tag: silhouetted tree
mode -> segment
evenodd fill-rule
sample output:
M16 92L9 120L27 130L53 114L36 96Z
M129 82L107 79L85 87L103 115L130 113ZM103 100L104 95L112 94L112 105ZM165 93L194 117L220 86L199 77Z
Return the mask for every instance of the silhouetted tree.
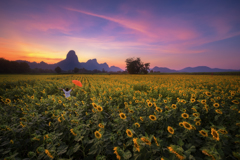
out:
M102 68L102 73L105 73L106 72L104 68Z
M78 73L79 72L79 68L75 67L73 71L74 73Z
M142 63L140 58L135 59L131 58L127 58L129 59L125 59L127 60L125 61L127 66L126 66L128 73L132 74L136 74L141 73L147 74L149 69L150 63L145 63L144 65L143 61Z
M55 68L55 72L60 73L62 70L59 66Z
M2 58L0 58L0 73L14 73L12 74L19 73L29 73L31 70L29 66L26 62L23 62L9 61Z

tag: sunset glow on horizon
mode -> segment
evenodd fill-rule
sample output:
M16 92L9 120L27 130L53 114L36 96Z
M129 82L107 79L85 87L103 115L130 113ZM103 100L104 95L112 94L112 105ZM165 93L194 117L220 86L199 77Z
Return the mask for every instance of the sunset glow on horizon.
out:
M47 1L7 0L9 1L0 1L0 19L1 23L0 38L0 57L11 61L18 60L22 60L39 62L43 61L50 64L56 63L65 59L67 54L70 50L74 50L78 57L79 62L85 62L91 59L97 59L98 63L106 63L110 66L115 66L125 70L126 65L125 60L132 57L140 57L144 63L150 63L150 69L156 66L179 70L186 67L207 66L212 68L231 69L240 70L240 5L240 1L195 1L191 0L177 1L162 1L154 0L150 1L140 0L136 1L130 0L108 0L66 1L62 0L56 1L51 0Z

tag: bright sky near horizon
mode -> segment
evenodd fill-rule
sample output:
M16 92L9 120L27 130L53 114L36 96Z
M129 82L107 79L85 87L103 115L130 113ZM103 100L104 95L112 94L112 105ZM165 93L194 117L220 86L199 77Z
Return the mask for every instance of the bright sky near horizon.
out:
M150 63L150 69L156 66L174 69L182 69L186 67L207 66L212 68L233 69L240 69L240 1L236 0L220 1L177 0L173 1L163 0L69 0L46 0L48 1L38 0L33 1L25 0L0 0L0 57L10 60L23 60L40 62L43 61L50 64L58 62L66 58L66 54L71 50L75 51L80 62L86 62L87 60L96 58L99 64L105 62L110 66L117 66L124 70L126 65L125 60L132 57L140 57L144 63Z

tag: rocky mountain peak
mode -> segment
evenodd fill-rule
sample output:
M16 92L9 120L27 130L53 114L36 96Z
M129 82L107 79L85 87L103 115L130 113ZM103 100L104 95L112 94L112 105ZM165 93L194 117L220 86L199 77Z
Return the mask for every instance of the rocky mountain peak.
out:
M74 50L70 50L67 55L66 59L67 61L78 62L78 58Z

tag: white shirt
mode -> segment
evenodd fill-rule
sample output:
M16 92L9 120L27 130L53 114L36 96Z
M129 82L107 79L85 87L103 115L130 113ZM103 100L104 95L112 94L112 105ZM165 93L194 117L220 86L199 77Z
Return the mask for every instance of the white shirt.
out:
M63 90L65 94L66 99L67 98L70 97L70 92L73 90L71 89L68 91L67 92L64 88Z

